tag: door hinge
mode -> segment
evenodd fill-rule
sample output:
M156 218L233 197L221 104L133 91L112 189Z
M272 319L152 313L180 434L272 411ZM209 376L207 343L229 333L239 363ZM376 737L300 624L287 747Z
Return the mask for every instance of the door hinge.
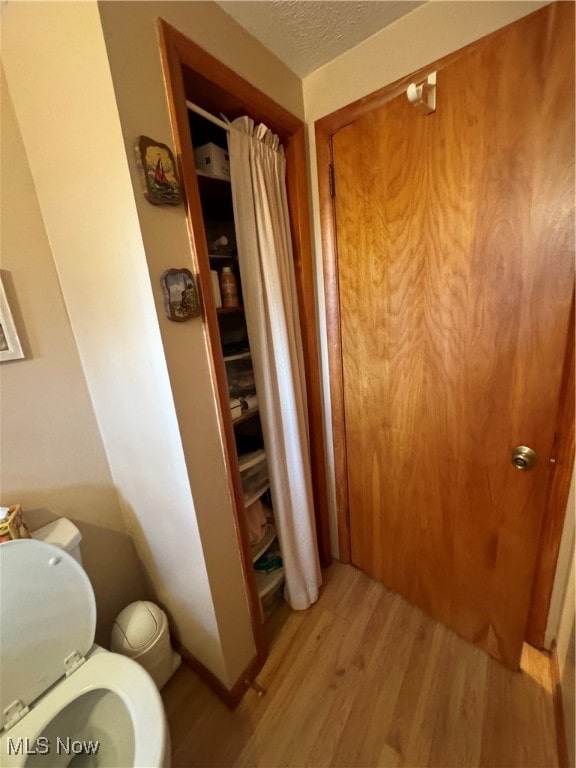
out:
M334 164L329 164L328 170L329 180L329 189L330 197L333 198L335 197L335 185L334 168Z

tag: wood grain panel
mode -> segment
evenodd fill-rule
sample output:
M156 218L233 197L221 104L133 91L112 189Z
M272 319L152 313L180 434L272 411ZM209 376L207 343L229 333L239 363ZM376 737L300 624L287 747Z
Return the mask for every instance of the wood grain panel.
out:
M330 394L333 436L334 470L338 534L339 560L344 563L350 563L350 537L347 523L348 491L346 472L346 451L344 401L341 359L340 311L338 289L338 268L333 225L333 205L330 193L329 168L331 161L331 136L325 133L321 125L316 123L316 133L319 195L321 203L321 220L327 333L329 344L328 352L330 371Z
M302 335L309 422L309 432L315 516L320 563L322 567L327 567L332 561L330 538L324 436L322 387L319 362L315 292L315 278L310 234L308 188L303 170L306 166L305 130L303 125L288 138L286 146L287 180L287 192L292 235L292 240Z
M556 430L554 450L554 462L550 468L544 517L541 530L535 576L532 588L531 602L525 636L525 640L538 648L544 648L545 637L563 528L566 514L573 514L574 510L567 509L567 502L573 472L575 443L575 375L574 304L573 300L565 365L565 373Z
M334 134L332 147L336 176L336 217L348 490L350 508L352 561L512 667L518 666L529 601L559 398L573 284L573 6L553 5L508 27L438 73L438 110L427 118L416 112L402 95ZM511 449L518 444L533 445L541 459L529 473L517 472L509 463Z

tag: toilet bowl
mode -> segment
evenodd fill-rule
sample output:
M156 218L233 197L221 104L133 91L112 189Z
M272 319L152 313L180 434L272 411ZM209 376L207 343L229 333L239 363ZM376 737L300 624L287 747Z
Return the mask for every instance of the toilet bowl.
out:
M118 654L108 652L93 645L96 616L94 595L87 575L77 561L63 550L42 541L27 539L0 544L0 651L0 765L10 767L130 768L169 768L169 738L162 701L151 676L134 661Z

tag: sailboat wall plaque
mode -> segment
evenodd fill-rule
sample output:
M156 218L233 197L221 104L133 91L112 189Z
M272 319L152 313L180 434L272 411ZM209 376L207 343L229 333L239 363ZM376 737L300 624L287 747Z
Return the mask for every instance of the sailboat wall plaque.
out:
M180 185L177 175L174 157L169 147L146 136L140 136L135 149L143 186L144 195L149 202L154 205L179 205L182 200Z

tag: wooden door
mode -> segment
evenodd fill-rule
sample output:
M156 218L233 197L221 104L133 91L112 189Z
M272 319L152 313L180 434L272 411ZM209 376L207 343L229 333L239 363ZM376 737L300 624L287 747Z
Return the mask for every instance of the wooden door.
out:
M535 13L485 40L437 73L437 111L428 117L417 111L403 94L335 133L332 142L348 492L352 562L511 667L518 667L529 602L549 464L552 452L573 285L574 116L573 5L562 3ZM531 446L539 456L534 469L521 472L511 464L511 450L518 445Z

